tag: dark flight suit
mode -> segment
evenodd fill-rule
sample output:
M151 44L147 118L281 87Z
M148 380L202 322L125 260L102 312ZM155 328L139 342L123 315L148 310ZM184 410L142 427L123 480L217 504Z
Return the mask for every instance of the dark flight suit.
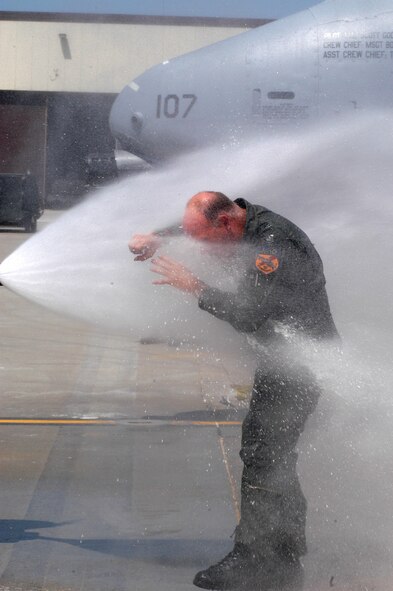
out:
M240 455L244 465L241 488L241 520L236 530L235 542L245 544L256 556L298 558L306 553L305 527L306 505L296 471L297 456L295 448L308 416L315 409L320 392L314 376L291 355L291 340L283 336L283 332L289 334L301 334L318 340L339 338L329 308L321 259L305 233L288 220L261 206L253 205L242 199L236 199L236 203L247 211L243 240L250 248L245 265L245 275L235 294L208 287L199 298L200 308L231 324L239 331L252 333L261 345L261 355L255 377L249 411L242 426L242 445Z

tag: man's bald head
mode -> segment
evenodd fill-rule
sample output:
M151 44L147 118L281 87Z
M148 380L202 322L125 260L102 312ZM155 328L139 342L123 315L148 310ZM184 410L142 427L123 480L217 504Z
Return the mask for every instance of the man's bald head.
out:
M195 194L187 203L186 210L189 208L203 214L208 221L213 222L217 219L219 212L232 210L235 206L234 202L221 192L209 191L206 191Z
M223 193L214 191L203 191L194 195L187 203L183 220L183 227L186 233L196 239L211 242L227 242L240 240L243 233L245 221L245 211L225 195Z

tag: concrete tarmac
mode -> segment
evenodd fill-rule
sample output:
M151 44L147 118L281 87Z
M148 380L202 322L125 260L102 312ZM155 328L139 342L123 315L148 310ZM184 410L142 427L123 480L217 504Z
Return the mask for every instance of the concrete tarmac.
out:
M0 479L0 590L73 589L95 591L191 590L194 573L225 554L232 547L230 536L236 526L240 463L237 459L241 414L215 401L221 390L209 396L209 384L229 381L224 369L199 358L192 350L177 351L175 346L162 343L135 343L122 336L104 333L82 323L60 317L28 302L1 286L0 295L1 398L0 403ZM13 251L28 235L14 231L0 232L0 261ZM39 230L59 214L47 212L38 224Z
M247 406L237 398L235 384L243 384L246 376L233 374L230 362L212 360L167 343L140 343L55 315L0 287L0 444L0 591L154 591L184 591L193 589L192 580L196 572L222 558L232 546L231 536L239 516L239 488L241 467L238 455L241 422ZM335 564L326 566L327 549L314 544L306 561L306 590L388 591L385 581L342 583L333 577ZM29 235L10 231L0 232L0 261ZM59 214L47 211L38 224L40 230ZM320 560L323 577L315 577L315 566Z

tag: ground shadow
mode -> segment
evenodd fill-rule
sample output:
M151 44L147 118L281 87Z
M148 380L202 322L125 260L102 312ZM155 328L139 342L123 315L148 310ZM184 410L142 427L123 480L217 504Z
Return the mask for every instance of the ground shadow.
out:
M197 539L199 540L179 539L112 539L73 539L46 537L40 537L41 540L54 541L77 547L84 550L92 551L127 559L176 567L201 567L221 558L230 550L233 545L232 541Z
M158 538L124 539L90 539L54 537L43 535L38 531L28 531L59 527L72 522L65 522L57 523L49 521L0 519L0 543L14 544L20 542L34 541L62 543L76 547L82 550L92 551L113 556L146 562L152 562L169 566L184 566L197 567L210 564L212 560L222 558L231 548L233 544L230 540L185 539L181 538L172 539Z
M0 519L0 543L16 543L22 541L41 539L40 533L38 532L27 531L27 530L46 529L60 526L70 522L55 523L50 521L32 520Z

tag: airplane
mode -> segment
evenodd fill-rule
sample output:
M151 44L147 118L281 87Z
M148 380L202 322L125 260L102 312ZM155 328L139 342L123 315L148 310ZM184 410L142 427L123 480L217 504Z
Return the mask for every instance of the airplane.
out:
M116 98L110 113L110 127L119 149L113 157L120 169L135 170L160 163L180 153L219 142L241 143L244 139L264 136L271 132L296 126L301 128L330 117L335 120L372 109L390 109L393 105L393 6L391 0L325 0L311 8L152 67L127 85Z

